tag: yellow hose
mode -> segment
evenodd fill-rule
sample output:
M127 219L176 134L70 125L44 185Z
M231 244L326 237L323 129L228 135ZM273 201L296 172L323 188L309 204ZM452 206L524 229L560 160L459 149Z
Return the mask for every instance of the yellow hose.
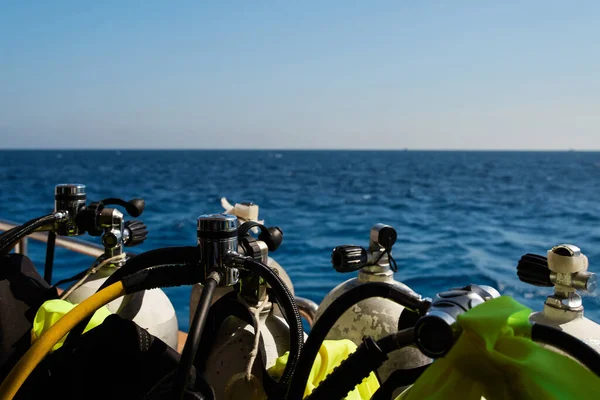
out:
M0 386L0 400L11 400L16 394L27 378L35 368L51 350L56 343L67 334L81 321L85 318L93 314L96 310L114 300L126 294L125 289L121 281L120 281L102 290L86 299L81 303L65 315L33 344L24 356L20 359Z

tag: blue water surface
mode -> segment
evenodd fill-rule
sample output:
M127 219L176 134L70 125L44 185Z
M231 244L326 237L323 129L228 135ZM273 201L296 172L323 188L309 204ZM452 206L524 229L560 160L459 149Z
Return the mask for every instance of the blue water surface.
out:
M196 244L196 219L200 214L222 212L220 198L224 196L232 202L251 201L260 205L260 216L269 225L277 225L284 230L284 243L273 255L286 269L293 281L296 294L318 302L337 284L353 276L336 273L330 265L331 249L339 244L358 244L367 246L370 227L379 222L395 226L399 239L393 250L399 266L398 278L426 297L452 287L474 283L491 285L538 311L552 289L530 286L518 280L515 268L520 256L529 252L543 254L554 245L565 242L577 244L590 259L590 270L600 272L600 152L499 152L343 151L0 151L0 218L23 222L53 210L53 187L59 183L82 183L86 185L89 201L110 197L144 197L147 207L141 218L149 228L149 237L136 251L143 251L166 246ZM89 266L93 259L57 249L54 280L65 278ZM166 289L177 310L181 329L188 329L189 287ZM600 301L597 294L583 296L587 316L600 322ZM37 266L42 270L45 246L30 241L29 255ZM83 237L99 244L99 238Z

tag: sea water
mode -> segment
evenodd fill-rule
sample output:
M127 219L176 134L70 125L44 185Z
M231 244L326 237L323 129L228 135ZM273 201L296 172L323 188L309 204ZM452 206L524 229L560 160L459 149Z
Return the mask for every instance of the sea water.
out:
M524 253L544 254L552 246L562 243L576 244L589 258L591 271L600 272L600 153L586 152L445 152L423 151L51 151L0 151L0 218L21 222L52 212L54 185L61 183L82 183L87 186L88 202L109 197L145 198L146 208L141 218L149 228L148 240L131 251L141 252L161 247L196 244L196 219L200 214L222 212L221 196L232 202L252 201L260 206L260 217L270 226L279 226L284 232L283 244L272 256L289 272L297 295L319 302L335 285L355 275L335 273L330 263L331 251L336 245L349 244L368 246L370 227L377 223L391 224L399 233L393 250L399 269L396 277L424 296L431 297L443 290L472 283L491 285L535 310L541 310L545 298L553 289L530 286L519 281L516 275L516 264ZM54 281L71 276L89 267L93 259L57 248L54 271ZM188 330L190 287L165 289L177 311L181 329ZM586 316L600 322L600 302L598 294L584 295ZM29 256L42 271L46 245L30 240ZM82 237L99 245L100 237Z

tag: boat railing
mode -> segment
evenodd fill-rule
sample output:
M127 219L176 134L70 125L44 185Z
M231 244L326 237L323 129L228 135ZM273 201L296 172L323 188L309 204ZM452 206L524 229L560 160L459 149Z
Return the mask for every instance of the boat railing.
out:
M55 244L59 247L81 254L96 258L104 253L104 249L101 245L70 237L65 237L57 236ZM311 300L302 297L294 296L301 315L312 328L314 322L317 308L317 304ZM28 249L28 240L30 239L41 242L47 243L48 237L47 232L35 232L19 241L14 250L17 253L27 255ZM0 233L21 225L14 222L0 219ZM134 253L127 253L134 255Z

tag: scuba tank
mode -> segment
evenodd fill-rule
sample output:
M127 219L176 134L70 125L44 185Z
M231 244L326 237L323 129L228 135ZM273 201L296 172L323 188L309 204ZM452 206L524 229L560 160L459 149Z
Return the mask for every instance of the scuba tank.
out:
M367 250L359 246L349 245L339 246L334 249L332 255L332 264L337 272L346 273L358 270L358 276L350 279L340 284L327 294L319 306L316 315L316 322L330 304L343 294L353 288L369 282L381 282L421 298L414 291L404 284L394 279L394 273L396 269L395 262L391 254L391 249L396 240L397 236L395 229L388 225L377 224L371 228L369 249ZM362 344L363 337L368 336L378 339L398 331L399 327L399 320L405 308L393 301L379 297L373 297L361 301L349 309L340 317L326 336L327 340L348 339L358 345ZM429 362L428 358L414 348L406 348L390 354L389 360L376 371L380 381L385 381L394 370L418 367ZM415 322L410 313L405 313L403 320L409 323Z
M140 221L124 221L124 216L118 209L105 207L109 205L118 205L124 207L129 214L136 217L142 214L145 202L141 199L134 199L127 202L120 199L111 198L86 205L85 185L62 184L55 187L55 212L66 209L71 217L67 223L59 224L55 232L59 235L75 236L83 234L87 231L91 236L100 236L105 250L104 254L98 260L99 262L108 261L94 273L89 275L80 285L73 289L67 289L61 297L73 303L78 304L95 293L108 277L126 262L124 247L131 247L141 244L147 237L147 227ZM124 296L108 304L108 309L126 319L132 320L166 343L172 348L177 349L178 325L175 310L165 293L158 288L137 294ZM47 256L46 271L52 263ZM49 248L54 244L49 241ZM53 250L46 253L53 255Z
M290 328L284 319L274 313L274 305L268 295L266 283L257 275L241 276L235 287L235 292L228 293L215 303L211 311L221 315L226 314L220 325L214 326L209 349L205 349L202 355L198 354L197 359L202 360L203 377L213 389L217 399L255 399L266 398L263 387L264 371L275 364L276 359L290 349ZM198 244L201 249L223 247L223 243L216 244L207 237L219 235L219 231L228 230L237 234L227 239L229 248L237 249L239 253L266 264L269 250L275 251L281 242L282 234L278 228L266 228L257 222L249 221L238 227L239 221L237 216L224 214L202 215L198 220ZM232 315L227 305L233 301L245 306L251 316L251 321L240 319L240 315ZM262 230L257 240L249 234L253 227L258 227ZM225 256L225 251L219 251L213 258L217 259ZM209 322L214 318L209 315ZM258 339L254 332L259 332Z
M457 336L456 324L458 316L470 309L491 299L501 297L495 289L488 286L470 285L438 293L433 300L427 298L423 299L405 291L387 288L379 282L367 282L360 286L356 286L339 297L337 302L345 304L341 307L336 302L325 311L321 320L317 321L307 341L291 387L289 400L300 400L298 389L309 375L310 368L323 338L323 332L332 325L343 310L360 298L367 298L374 294L384 295L385 291L396 292L394 299L415 313L416 320L412 325L377 339L369 335L364 336L356 351L351 354L322 381L316 387L305 399L310 400L338 399L343 398L372 371L381 367L395 351L411 347L432 358L442 357L450 350ZM401 391L416 380L432 364L425 364L420 366L395 370L390 375L369 398L379 400L395 399L394 393ZM359 296L351 296L351 292L357 293L362 292ZM372 294L363 294L370 290ZM351 301L347 301L351 297L355 298ZM380 290L374 290L378 285Z
M259 206L251 202L244 202L231 205L224 196L220 201L225 210L225 214L236 216L240 225L246 222L250 221L264 224L264 221L258 220ZM264 256L262 260L264 262L276 271L281 278L285 283L293 295L294 293L293 286L290 277L282 266L275 260L269 256L267 247L263 247ZM203 289L202 285L197 284L192 287L190 299L190 320L194 314ZM217 286L213 299L213 303L224 295L233 291L232 287L226 286ZM277 315L282 316L279 309L276 304L275 311ZM253 227L250 231L256 233L257 228ZM259 241L256 245L260 245Z
M117 314L123 318L131 320L164 342L177 351L178 339L178 323L175 310L167 295L160 289L153 289L131 295L126 295L107 304L107 308L112 312ZM104 268L65 298L72 303L78 304L95 293L103 283L118 267L113 266Z
M600 398L600 354L578 339L559 329L529 321L530 310L509 297L488 286L470 285L438 293L433 300L412 298L405 293L395 293L394 298L416 314L416 320L413 325L377 340L369 336L363 337L363 343L313 389L308 396L302 396L302 389L326 331L340 313L355 301L377 293L385 297L385 287L379 283L369 282L353 289L338 299L343 306L334 303L323 313L323 318L316 323L306 343L286 400L322 400L343 398L372 371L380 367L395 349L415 347L437 362L414 368L396 370L369 398L373 400L453 399L458 398L498 400L502 399L565 398ZM407 387L398 398L394 393L401 387Z
M228 389L216 385L221 381L214 379L213 369L228 362L231 375L226 383L235 385L235 394L245 398L254 397L245 383L249 383L258 392L262 390L271 398L284 398L301 355L304 339L301 317L293 296L274 270L259 260L261 245L253 245L257 240L250 237L249 231L256 226L261 232L258 240L273 252L281 242L282 236L279 228L267 228L255 222L247 222L239 227L237 216L216 214L201 216L198 220L198 246L185 246L154 249L130 258L104 281L99 291L69 311L68 316L52 321L38 337L0 385L0 398L11 400L31 374L36 375L36 368L65 336L64 344L51 356L66 353L67 358L80 361L68 365L91 363L95 371L103 369L106 363L95 358L87 351L71 351L87 339L95 336L102 343L110 342L106 334L113 334L113 330L92 329L87 335L81 335L103 306L126 294L132 294L160 287L190 285L200 282L205 287L177 366L165 375L167 368L153 368L141 375L135 370L121 372L119 358L123 356L119 351L112 357L119 365L115 367L121 376L129 374L133 385L143 384L139 398L171 398L175 399L202 398L213 399L216 391L220 399ZM261 323L269 327L272 321L279 322L277 317L260 318L261 313L270 302L277 302L285 318L288 348L284 348L284 339L278 338L277 354L286 353L287 361L279 379L271 377L266 371L264 361L265 345L261 346L270 332L265 331L265 338L253 335L253 344L242 352L229 352L222 346L224 322L229 318L237 317L251 326L258 326L257 333L262 332ZM128 332L137 331L133 354L161 355L160 344L154 351L150 348L153 336L130 322ZM235 286L235 292L224 296L211 306L214 289L220 286ZM60 383L60 376L47 373L45 363L39 374ZM148 394L147 380L155 381ZM235 331L239 343L246 338ZM109 315L106 319L119 320L118 315ZM230 367L234 365L241 366L237 373ZM212 379L211 385L205 382L204 375ZM243 238L242 247L238 246L238 238ZM13 234L6 241L12 241L17 237ZM226 356L219 360L219 350ZM103 388L116 386L108 382ZM194 397L188 396L190 389L194 391ZM85 378L98 376L87 373ZM205 396L199 398L197 389ZM238 324L242 331L245 324ZM79 390L75 395L81 398ZM236 380L240 373L244 376ZM92 387L87 384L79 387Z
M579 339L600 353L600 325L595 322L584 317L584 308L581 296L576 291L581 291L591 293L596 289L596 274L587 271L589 262L587 258L578 247L568 244L561 244L547 251L547 257L533 254L526 254L520 260L517 267L517 273L520 280L535 286L554 287L554 294L547 297L542 311L531 314L529 321L557 328Z

